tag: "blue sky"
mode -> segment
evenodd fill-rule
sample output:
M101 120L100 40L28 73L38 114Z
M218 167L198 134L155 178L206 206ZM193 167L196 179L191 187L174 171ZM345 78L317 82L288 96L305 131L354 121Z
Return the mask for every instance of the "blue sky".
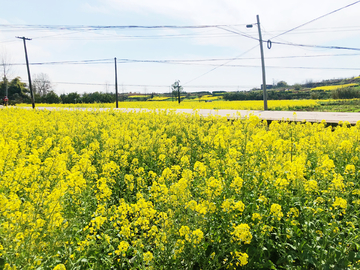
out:
M161 63L118 63L118 79L120 92L167 92L171 84L179 79L185 91L248 90L254 87L259 87L262 82L259 41L232 32L236 32L258 38L257 25L251 29L245 28L246 24L256 23L256 15L260 16L263 38L266 40L334 10L355 2L355 0L330 0L326 1L312 0L273 1L257 0L224 0L220 1L190 0L177 1L167 0L150 1L142 0L64 1L22 0L0 0L0 57L6 58L8 63L25 64L23 42L14 36L25 36L33 39L27 42L30 63L40 63L108 59L104 64L56 64L30 65L32 78L41 73L47 74L53 83L55 91L59 94L73 92L114 91L114 64L111 59L156 60L186 60L219 59L214 61L177 64ZM268 85L283 80L290 84L327 79L352 77L360 75L360 51L308 48L273 44L271 50L265 48L266 77ZM360 25L358 18L360 3L346 8L272 40L279 42L328 46L338 46L360 48ZM226 25L226 27L191 29L113 29L88 30L87 26L124 26L127 25L143 25L147 26L164 25L188 26L193 25ZM21 65L11 67L8 77L19 76L27 82L26 66ZM75 29L68 26L85 26L85 29ZM64 25L63 30L52 26ZM51 26L47 30L40 27L45 25ZM232 61L220 59L239 58Z

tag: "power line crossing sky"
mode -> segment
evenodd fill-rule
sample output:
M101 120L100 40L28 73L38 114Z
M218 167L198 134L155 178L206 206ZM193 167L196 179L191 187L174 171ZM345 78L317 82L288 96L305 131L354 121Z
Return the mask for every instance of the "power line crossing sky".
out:
M150 87L153 92L167 92L166 88L179 79L185 91L210 90L247 90L261 85L261 72L257 28L247 29L246 25L255 23L257 13L260 17L264 41L272 40L272 48L265 51L265 62L267 69L267 80L269 84L284 80L290 84L327 79L360 76L360 34L360 25L357 19L360 9L360 1L341 1L329 0L325 5L319 1L288 1L276 0L271 2L262 0L256 1L245 0L238 3L228 0L208 2L203 0L167 1L159 0L150 4L144 0L125 1L119 0L91 1L81 0L76 2L65 0L60 3L51 3L41 0L31 1L16 0L3 2L2 7L8 12L0 14L0 57L6 55L7 63L11 64L11 76L21 76L24 81L27 79L22 44L15 36L25 36L33 39L27 43L32 74L46 73L55 84L57 93L105 91L114 81L113 59L117 56L118 64L119 83L126 91L143 92Z

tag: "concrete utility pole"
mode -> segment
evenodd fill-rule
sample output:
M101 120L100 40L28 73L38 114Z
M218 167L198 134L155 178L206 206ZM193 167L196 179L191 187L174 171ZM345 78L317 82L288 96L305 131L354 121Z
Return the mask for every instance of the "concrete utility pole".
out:
M263 48L263 44L261 32L260 22L259 15L257 15L257 21L259 36L260 47L261 53L262 71L263 89L263 90L264 110L268 110L267 101L267 94L266 83L265 68L264 55Z
M118 90L117 75L117 62L116 57L114 58L115 62L115 84L116 100L116 108L118 108Z
M35 102L32 88L30 72L28 59L26 45L26 40L31 40L31 39L24 37L15 37L21 39L22 39L24 44L25 55L27 67L28 76L30 92L31 96L32 106L34 110L35 108Z
M259 36L260 48L261 55L262 71L262 79L263 83L262 84L263 92L264 110L268 110L267 101L267 91L266 84L265 67L264 56L263 47L263 43L261 31L259 15L257 15L257 23ZM254 26L251 24L245 26L248 28L252 28Z

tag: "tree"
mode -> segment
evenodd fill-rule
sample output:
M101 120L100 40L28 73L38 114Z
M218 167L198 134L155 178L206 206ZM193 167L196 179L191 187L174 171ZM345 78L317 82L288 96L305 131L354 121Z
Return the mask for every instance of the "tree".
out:
M299 84L294 84L294 90L301 90L302 86Z
M30 102L29 91L26 87L26 84L22 82L21 81L20 77L15 78L9 82L6 77L5 83L4 81L0 81L0 92L3 97L5 95L6 87L8 88L8 94L9 102L14 103Z
M62 103L66 104L70 104L70 103L74 104L76 103L80 103L81 99L79 94L75 92L72 93L59 95L61 96L60 97L62 101Z
M281 81L277 83L276 86L276 87L280 88L281 87L287 87L288 85L285 81Z
M48 75L44 73L40 73L35 75L32 83L33 83L34 94L35 94L41 97L47 94L51 91L53 91L51 82Z
M61 103L62 99L53 91L51 91L41 97L40 99L42 103L46 103L51 104Z
M0 58L0 64L2 68L1 73L2 71L3 87L3 88L0 95L1 97L8 96L9 96L8 90L9 84L8 78L9 80L9 74L11 67L10 60L9 56L4 48L2 48L2 52Z
M179 81L175 81L174 85L173 83L171 87L173 91L173 95L174 93L176 97L177 95L179 105L181 101L180 93L182 92L183 88L184 87L180 86L180 81L178 80Z
M1 101L4 96L5 96L9 97L8 90L9 82L6 76L4 76L0 82L0 99Z
M116 98L115 94L111 93L104 93L98 92L94 92L92 93L86 93L82 94L81 101L81 102L86 103L110 103L115 102Z

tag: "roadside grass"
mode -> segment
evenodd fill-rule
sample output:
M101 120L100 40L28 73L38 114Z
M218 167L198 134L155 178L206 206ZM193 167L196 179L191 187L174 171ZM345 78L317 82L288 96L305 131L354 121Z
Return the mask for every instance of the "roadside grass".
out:
M360 99L351 99L349 100L332 100L320 101L318 102L318 106L313 106L313 105L306 107L298 107L300 106L288 107L292 110L303 111L311 111L332 112L360 112Z

